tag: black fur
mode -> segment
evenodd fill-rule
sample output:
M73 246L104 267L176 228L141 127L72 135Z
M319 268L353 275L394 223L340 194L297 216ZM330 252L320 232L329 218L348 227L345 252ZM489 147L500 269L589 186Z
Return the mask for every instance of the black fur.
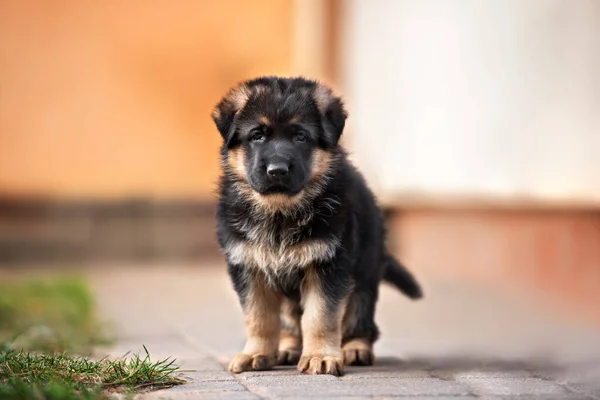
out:
M367 338L371 343L378 338L379 333L374 321L375 306L380 282L385 279L413 299L421 298L422 294L419 285L407 270L386 251L384 221L374 196L360 173L351 164L338 142L344 128L346 117L342 101L316 82L300 78L263 77L243 83L244 90L249 93L247 101L238 109L228 96L218 104L213 118L224 139L221 151L223 171L220 181L218 213L218 240L225 252L230 251L231 244L256 240L256 231L269 229L269 234L261 237L266 246L276 249L283 245L318 239L337 244L334 257L317 262L317 275L327 294L328 303L333 307L350 293L356 315L356 324L351 331L343 333L343 342L356 338ZM278 271L270 270L267 265L259 271L270 284L290 299L299 302L301 284L304 277L303 269L295 267L293 260L287 268ZM267 197L274 194L292 196L307 189L305 198L296 205L277 211L261 209L249 192L253 190ZM228 255L230 276L243 304L245 295L245 271L257 268L238 262ZM317 148L331 155L330 165L326 174L314 179L310 172ZM228 158L233 150L244 151L246 178L231 168ZM265 171L272 163L282 163L290 169L284 178L272 179ZM261 116L272 122L268 128L260 124ZM304 140L296 140L299 131Z

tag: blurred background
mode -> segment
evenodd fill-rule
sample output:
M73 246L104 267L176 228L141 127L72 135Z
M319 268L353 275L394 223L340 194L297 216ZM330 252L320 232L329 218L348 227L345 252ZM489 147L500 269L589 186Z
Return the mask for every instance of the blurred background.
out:
M549 305L600 324L600 2L593 0L452 0L315 0L125 1L0 1L0 266L15 269L29 265L86 267L118 263L142 266L184 262L197 267L222 262L214 236L219 136L210 119L210 111L226 90L241 80L267 74L304 75L330 84L346 101L350 115L344 142L385 206L390 232L390 246L422 280L443 279L491 284L504 290L536 293Z

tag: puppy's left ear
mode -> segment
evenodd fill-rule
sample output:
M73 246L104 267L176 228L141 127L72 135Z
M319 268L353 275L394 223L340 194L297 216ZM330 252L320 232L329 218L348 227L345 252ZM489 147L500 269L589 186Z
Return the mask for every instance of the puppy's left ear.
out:
M245 106L250 96L250 91L248 87L243 84L228 92L215 107L211 116L227 147L231 145L236 135L236 116L241 109Z
M328 146L336 146L343 132L347 117L347 113L341 98L334 96L332 90L320 84L315 91L314 96L317 106L321 114L323 127L326 141Z

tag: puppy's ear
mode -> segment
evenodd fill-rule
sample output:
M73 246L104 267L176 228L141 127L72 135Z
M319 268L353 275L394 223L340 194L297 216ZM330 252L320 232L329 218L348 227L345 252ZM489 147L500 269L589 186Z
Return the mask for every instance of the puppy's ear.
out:
M319 84L314 92L314 99L320 112L327 145L332 146L336 146L343 132L347 116L342 100L338 97L334 96L331 89L323 85Z
M243 84L229 91L216 106L213 111L211 116L227 147L229 147L233 142L236 135L236 117L239 112L246 104L250 96L251 92L249 88L244 84Z

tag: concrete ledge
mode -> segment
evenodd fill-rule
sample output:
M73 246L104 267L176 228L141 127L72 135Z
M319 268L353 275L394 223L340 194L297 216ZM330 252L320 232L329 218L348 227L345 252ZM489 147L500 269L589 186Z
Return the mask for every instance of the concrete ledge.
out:
M196 260L211 259L219 256L215 233L216 222L215 217L216 211L214 203L190 201L155 201L140 199L101 202L87 201L64 201L28 199L8 199L0 199L0 263L77 263L104 260Z

